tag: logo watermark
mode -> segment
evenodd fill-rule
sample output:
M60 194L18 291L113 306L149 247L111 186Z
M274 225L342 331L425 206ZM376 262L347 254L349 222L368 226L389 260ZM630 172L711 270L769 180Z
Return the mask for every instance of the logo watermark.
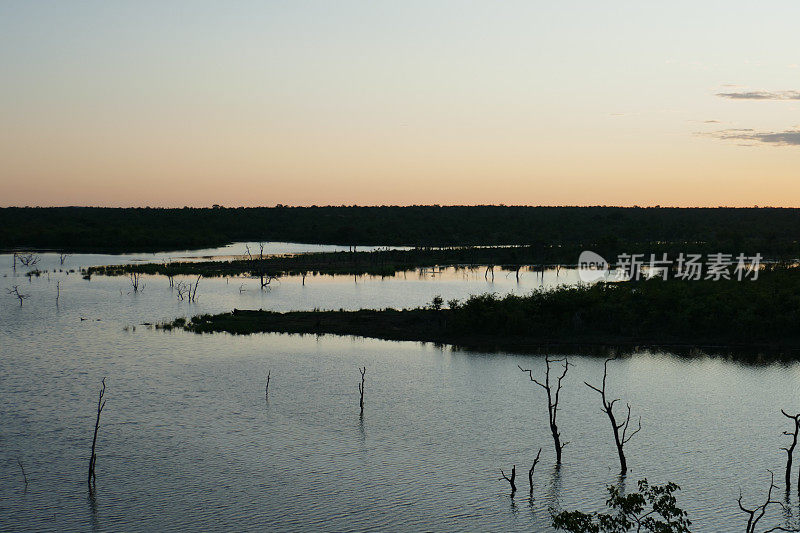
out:
M579 256L578 271L581 282L592 283L600 280L615 281L629 281L659 277L663 280L671 279L688 280L750 280L754 281L758 279L762 258L760 252L754 255L718 253L701 254L680 252L676 257L670 258L667 253L658 254L619 254L614 264L609 263L600 255L591 251L583 251Z

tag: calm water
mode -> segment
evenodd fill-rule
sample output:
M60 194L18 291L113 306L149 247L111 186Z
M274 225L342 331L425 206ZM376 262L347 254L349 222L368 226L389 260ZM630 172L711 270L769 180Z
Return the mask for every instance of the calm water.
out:
M555 470L543 392L518 371L517 363L543 373L543 357L463 352L427 345L334 337L263 335L240 337L156 331L140 324L238 308L298 309L416 306L440 294L447 300L482 292L525 293L541 285L576 282L576 272L523 272L519 284L513 274L497 271L493 282L480 270L411 273L383 279L332 277L287 278L263 293L253 279L202 279L197 304L178 301L164 278L147 277L143 293L133 294L125 277L82 279L79 274L53 273L29 280L20 268L15 276L8 255L0 261L0 530L118 530L549 531L549 507L596 509L605 501L605 485L618 482L616 457L608 425L597 398L582 382L599 380L603 361L577 356L565 382L560 420L567 445L561 470ZM684 487L678 501L689 511L697 531L742 531L745 520L735 505L740 487L749 503L763 498L772 468L781 480L787 422L778 409L800 411L800 366L745 366L716 359L685 360L664 354L641 353L613 364L609 386L641 415L643 429L628 445L630 471L626 486L645 476L653 482L675 481ZM98 444L96 500L87 498L86 475L98 388L104 375L109 389ZM177 253L129 256L70 256L63 268L186 255ZM365 417L359 420L357 383L360 366L367 366ZM498 472L517 464L519 490L513 499ZM532 500L528 495L526 473L539 447L543 447ZM275 243L271 253L332 248ZM30 296L22 308L4 289L15 285ZM55 255L44 255L39 269L61 268ZM269 403L263 399L266 372L272 371ZM208 249L191 255L227 255L241 252ZM796 492L789 497L794 517L800 514ZM777 510L761 523L777 524ZM17 460L29 476L27 490ZM57 281L62 289L56 306Z

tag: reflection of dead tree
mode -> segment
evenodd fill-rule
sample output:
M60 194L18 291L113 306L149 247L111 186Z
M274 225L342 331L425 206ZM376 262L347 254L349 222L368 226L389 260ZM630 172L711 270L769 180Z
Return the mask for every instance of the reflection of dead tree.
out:
M30 296L29 294L21 293L18 286L14 285L11 289L6 289L8 294L13 296L19 300L20 307L22 307L24 300L29 298Z
M197 289L202 275L200 275L194 283L190 282L182 281L175 283L174 288L177 298L182 301L187 300L190 302L196 302L197 296Z
M181 281L174 285L177 298L182 301L185 300L188 291L189 285L187 282Z
M57 281L56 286L56 304L58 307L60 296L60 281Z
M790 488L790 478L793 459L793 452L796 446L798 438L798 434L800 431L800 414L791 415L781 409L781 413L788 418L793 420L794 424L794 429L792 433L785 431L782 434L792 436L793 439L791 445L787 448L780 448L787 452L787 459L785 475L785 481L786 491L788 492ZM800 479L798 482L798 490L800 490Z
M239 289L239 293L242 294L244 292L246 292L246 287L245 289L244 283L241 283Z
M770 470L771 480L766 499L762 504L752 509L744 507L742 500L741 488L737 502L740 510L749 515L746 527L746 533L756 533L756 528L758 523L763 517L768 507L773 504L777 504L786 510L786 506L781 502L772 499L772 490L778 487L774 483L774 473ZM800 529L791 528L787 528L780 526L776 526L762 532L767 533L776 531L791 532L798 532Z
M562 443L560 433L557 426L557 416L560 392L562 388L562 382L568 370L569 366L568 358L558 359L551 359L546 355L546 367L545 382L542 383L533 378L531 369L524 369L518 365L521 371L528 373L530 380L546 390L548 401L549 424L554 443L556 454L556 463L561 465L562 450L569 442ZM551 364L563 361L564 365L562 374L557 379L556 384L552 383L550 378Z
M141 273L137 272L129 272L129 278L134 294L144 290L145 286L142 282L140 287Z
M260 278L260 287L263 289L270 285L273 280L277 280L278 276L266 273L264 263L264 252L265 242L259 242L259 252L257 256L254 256L249 247L249 245L246 245L246 252L250 260L255 266L255 274Z
M91 452L88 477L88 483L90 492L94 492L96 476L95 475L96 455L95 451L98 432L100 421L100 416L105 404L104 396L106 387L105 382L105 378L102 379L102 387L99 394L97 408L97 413Z
M608 358L604 364L604 372L601 389L586 382L583 382L591 389L601 394L602 407L602 411L607 414L612 427L613 432L620 463L620 473L624 475L627 471L627 462L624 453L624 446L641 428L641 419L640 417L637 429L628 434L628 431L630 426L631 412L630 404L627 404L627 414L624 422L617 423L613 410L615 404L619 399L609 401L606 396L607 366L608 362L612 361L616 358Z
M363 416L364 408L364 399L365 377L366 367L360 368L359 366L359 370L361 374L361 383L357 386L360 393L360 416Z
M196 280L194 284L189 283L188 292L188 300L191 302L197 302L197 291L202 275L199 275Z
M487 281L490 273L491 273L491 281L494 281L494 265L487 265L484 277Z
M269 372L268 370L268 374L266 382L265 393L265 399L268 400L268 391L270 383L271 375L271 369Z
M530 488L530 492L532 495L533 491L533 476L535 469L536 466L540 458L540 455L542 450L540 447L539 450L531 468L528 473L529 482Z
M509 482L511 489L513 495L517 490L515 482L516 473L515 470L515 465L512 466L511 476L508 478L501 468L501 473L502 477L498 479L504 479Z

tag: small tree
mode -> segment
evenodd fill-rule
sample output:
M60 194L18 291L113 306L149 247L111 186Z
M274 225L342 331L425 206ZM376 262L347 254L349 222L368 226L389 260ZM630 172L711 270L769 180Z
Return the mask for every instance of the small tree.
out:
M617 486L608 486L609 497L605 505L611 510L606 513L585 513L578 511L562 511L557 513L551 510L554 529L575 533L621 533L631 531L653 533L689 533L691 523L686 512L678 507L674 492L681 488L673 482L662 485L649 485L647 479L638 481L638 491L625 496Z

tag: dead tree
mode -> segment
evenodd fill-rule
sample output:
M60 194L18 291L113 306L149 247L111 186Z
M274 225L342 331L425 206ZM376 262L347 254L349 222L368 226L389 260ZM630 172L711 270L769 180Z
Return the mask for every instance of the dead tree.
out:
M20 307L22 307L25 299L27 299L31 296L29 294L21 293L18 286L15 285L11 288L6 290L8 294L13 296L19 300Z
M196 280L194 284L190 283L188 285L188 300L193 303L197 301L197 291L202 275L199 275Z
M100 416L106 402L104 396L106 387L105 382L105 378L102 379L102 387L99 394L97 408L97 413L91 452L88 476L88 484L90 492L94 493L96 478L95 473L96 459L97 457L95 452L96 448L96 444L100 421Z
M66 260L71 254L65 252L61 252L59 255L59 257L60 265L63 266Z
M265 400L268 400L268 391L270 383L271 373L271 369L269 372L268 370L268 375L266 380L265 393Z
M26 267L30 267L36 265L39 261L39 256L33 253L21 253L15 252L14 255L14 271L15 269L17 259L22 265Z
M357 385L360 395L360 416L364 417L363 416L364 408L364 397L365 381L365 377L366 367L360 368L359 366L359 370L361 374L361 383Z
M174 285L174 289L176 293L177 298L182 301L185 300L189 285L185 282L181 281Z
M129 272L129 278L134 294L144 290L144 285L142 283L140 288L141 273L137 272Z
M782 447L781 449L787 452L787 459L785 475L785 485L787 493L790 489L790 478L793 459L793 452L796 446L798 438L798 433L800 433L800 414L792 415L788 414L781 408L781 413L788 418L793 420L794 424L794 428L793 432L783 431L784 435L792 436L792 441L790 447ZM800 492L800 478L798 481L798 489Z
M246 245L246 252L250 260L255 266L255 274L260 278L260 286L262 290L270 285L271 281L279 279L276 275L267 274L265 270L264 255L265 242L259 242L259 252L257 256L253 255L248 245Z
M619 399L609 401L606 394L607 370L607 364L616 358L608 358L604 364L604 372L601 389L586 382L584 382L587 386L601 395L602 405L602 411L607 414L612 427L614 437L620 464L620 474L623 475L627 473L627 462L624 453L624 446L641 428L641 417L639 420L637 429L628 434L630 427L631 411L630 404L627 404L627 413L624 422L617 423L614 413L614 405Z
M27 490L28 484L28 479L23 465L21 459L18 458L18 461L17 461L22 473L24 482L26 488Z
M512 466L511 476L508 478L501 468L501 476L500 480L504 479L509 482L511 489L513 495L517 490L515 482L516 473L515 470L515 465Z
M533 464L528 473L530 492L532 495L533 491L533 476L535 469L536 466L540 458L540 455L542 450L540 447L539 450L535 459L534 460Z
M546 367L545 382L543 383L533 378L531 369L524 369L518 365L518 368L522 371L528 373L530 380L545 389L547 394L548 404L549 425L553 439L556 453L556 464L561 465L562 451L569 442L562 442L560 433L558 429L557 422L558 407L563 380L568 371L569 365L568 358L558 359L551 359L546 355ZM562 362L562 360L564 364L562 373L557 379L555 383L551 383L551 363Z
M770 470L771 480L766 499L762 504L752 509L749 509L743 506L741 488L737 502L740 510L748 515L748 521L746 525L746 533L756 533L756 528L758 523L764 516L768 507L774 504L781 506L785 511L788 507L783 503L776 500L772 500L772 490L778 487L774 483L774 473ZM776 531L791 532L798 532L800 529L791 528L787 528L780 526L776 526L764 531L763 533L768 533Z

